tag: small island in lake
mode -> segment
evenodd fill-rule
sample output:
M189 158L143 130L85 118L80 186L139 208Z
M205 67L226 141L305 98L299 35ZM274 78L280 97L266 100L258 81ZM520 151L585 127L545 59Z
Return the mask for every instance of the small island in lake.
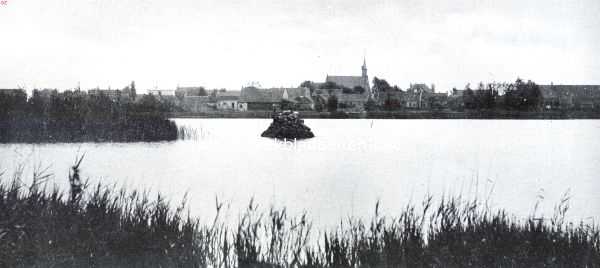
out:
M273 115L273 121L267 130L266 130L260 135L263 137L275 138L280 139L302 139L313 138L314 136L310 128L305 125L303 119L300 119L298 112L284 111Z

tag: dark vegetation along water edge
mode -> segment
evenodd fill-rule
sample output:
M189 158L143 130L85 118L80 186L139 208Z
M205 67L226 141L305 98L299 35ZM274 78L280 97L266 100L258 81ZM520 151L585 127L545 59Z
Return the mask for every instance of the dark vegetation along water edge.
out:
M251 201L234 226L227 224L220 216L223 203L216 202L217 216L206 225L190 215L184 201L178 206L172 206L160 195L152 199L145 192L120 190L113 187L99 185L92 187L81 179L78 163L73 166L69 178L70 188L68 194L56 189L47 189L44 180L48 177L34 172L32 183L24 186L23 172L16 172L10 181L4 173L0 191L0 267L600 267L600 238L598 226L565 222L565 214L568 208L568 199L561 200L552 218L531 217L519 219L502 210L493 210L476 200L463 200L459 197L447 198L435 203L430 196L419 206L407 205L395 218L380 215L377 203L374 214L369 221L351 218L330 230L314 230L306 215L289 216L284 209L261 210Z
M115 101L103 95L89 95L71 91L42 97L36 90L29 99L24 91L12 94L0 94L0 143L15 143L20 142L29 143L64 142L106 142L165 141L178 139L178 129L174 122L170 121L167 116L167 108L151 95L146 95L136 102L125 102Z
M461 111L463 112L445 110L435 111L408 111L372 111L360 113L338 112L301 111L303 118L314 119L481 119L488 120L492 119L555 120L582 119L600 119L600 112L588 111L548 111L538 112L516 111ZM272 117L272 111L257 111L235 112L220 111L218 112L200 113L186 112L169 112L169 118L252 118L267 119Z

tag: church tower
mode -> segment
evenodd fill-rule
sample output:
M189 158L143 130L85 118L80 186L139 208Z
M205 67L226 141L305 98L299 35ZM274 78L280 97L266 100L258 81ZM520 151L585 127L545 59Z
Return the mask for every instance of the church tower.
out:
M362 86L366 91L367 93L371 94L371 90L370 88L368 75L367 73L366 58L363 59L362 72L362 77L361 75L362 82Z
M366 58L363 59L362 71L362 75L363 81L365 78L368 82L367 68L366 63Z

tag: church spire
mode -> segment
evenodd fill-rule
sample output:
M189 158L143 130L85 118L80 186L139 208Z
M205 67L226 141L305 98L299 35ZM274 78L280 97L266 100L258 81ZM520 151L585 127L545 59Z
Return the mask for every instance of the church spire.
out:
M366 57L364 57L363 60L362 71L362 75L363 77L367 77L367 70L366 61Z
M363 88L368 91L370 96L371 95L370 88L370 86L367 71L366 61L366 57L363 57L362 73L361 79L362 85Z
M363 69L366 69L366 58L364 55L363 60L363 67L362 65Z

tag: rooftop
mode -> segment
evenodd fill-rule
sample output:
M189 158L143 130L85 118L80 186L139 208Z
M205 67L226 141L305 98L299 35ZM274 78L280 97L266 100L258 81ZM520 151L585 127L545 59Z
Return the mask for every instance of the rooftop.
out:
M363 79L362 76L333 76L327 75L326 80L326 82L332 82L338 85L352 89L357 86L362 87L363 83Z
M600 98L600 85L554 85L539 85L541 93L544 98L560 97L569 97L567 96L576 97L583 97Z

